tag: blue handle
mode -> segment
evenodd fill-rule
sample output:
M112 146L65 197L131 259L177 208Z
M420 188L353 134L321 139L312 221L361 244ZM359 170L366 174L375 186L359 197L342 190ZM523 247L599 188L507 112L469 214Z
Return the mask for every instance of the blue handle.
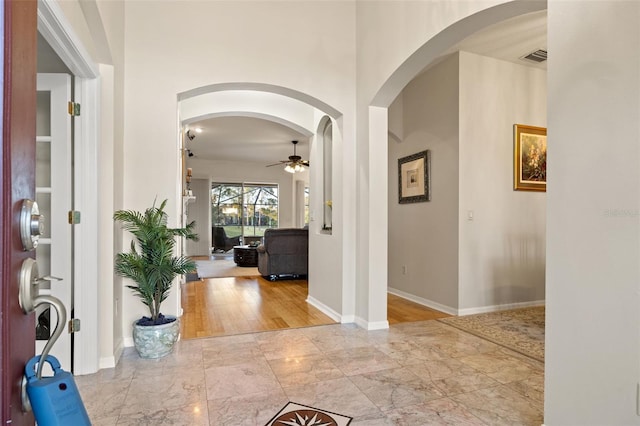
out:
M41 355L37 355L30 359L27 363L25 367L25 375L29 384L37 380L37 376L36 365L40 363ZM62 372L60 363L57 358L51 355L47 355L46 359L43 361L50 364L54 372L54 376Z

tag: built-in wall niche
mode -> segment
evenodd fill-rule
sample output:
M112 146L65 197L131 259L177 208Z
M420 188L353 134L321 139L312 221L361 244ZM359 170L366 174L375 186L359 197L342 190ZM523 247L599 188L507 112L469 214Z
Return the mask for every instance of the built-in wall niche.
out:
M323 178L322 182L323 186L323 219L322 232L331 234L332 230L332 211L333 207L332 188L332 167L333 125L330 118L326 117L324 124L321 128L320 136L322 151L322 172Z

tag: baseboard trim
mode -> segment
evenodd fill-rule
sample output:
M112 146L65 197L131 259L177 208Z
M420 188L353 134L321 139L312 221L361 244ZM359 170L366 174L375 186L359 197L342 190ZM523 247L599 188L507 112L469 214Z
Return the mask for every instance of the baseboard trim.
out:
M124 350L123 342L124 341L120 340L117 345L112 356L103 357L99 358L99 369L114 368L117 364Z
M116 367L115 356L109 356L107 357L101 357L99 360L99 369L103 369L112 368Z
M414 295L391 287L389 287L387 292L394 295L433 309L452 315L461 316L483 313L495 312L505 310L530 307L541 306L545 306L545 300L511 303L479 307L459 309L454 308L426 299Z
M355 323L360 327L368 331L380 330L389 328L389 324L387 320L381 321L370 322L360 317L355 317Z
M344 324L355 323L355 316L353 315L343 315L341 318L341 323Z
M394 295L408 300L429 308L437 310L446 313L450 315L459 315L458 309L435 302L394 288L390 287L386 290L390 293Z
M133 337L126 337L123 339L123 343L124 347L133 347L134 345Z
M545 306L545 300L536 300L538 301L521 302L487 306L483 307L467 308L458 310L458 316L463 316L475 314L484 313L494 312L512 309L531 307L541 306Z
M335 321L340 323L344 323L342 315L326 305L315 298L311 296L307 296L306 302L313 306L329 317Z

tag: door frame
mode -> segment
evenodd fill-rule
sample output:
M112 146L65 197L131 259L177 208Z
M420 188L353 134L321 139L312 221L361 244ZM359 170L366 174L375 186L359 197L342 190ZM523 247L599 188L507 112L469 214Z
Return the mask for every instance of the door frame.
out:
M99 276L98 271L99 242L98 224L99 202L98 179L100 167L98 159L100 87L99 69L78 37L57 2L38 1L38 30L75 77L75 102L81 103L81 115L74 120L74 138L76 142L74 150L74 209L81 212L81 223L74 228L74 292L73 297L74 317L82 320L81 331L74 334L74 373L79 375L93 373L99 370L98 293Z

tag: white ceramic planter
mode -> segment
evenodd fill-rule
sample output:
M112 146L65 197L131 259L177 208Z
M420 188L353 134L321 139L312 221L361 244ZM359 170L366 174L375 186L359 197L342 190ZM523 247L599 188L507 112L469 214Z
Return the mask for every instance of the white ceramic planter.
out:
M139 354L143 358L161 358L171 353L173 346L178 339L180 330L179 319L177 318L172 322L167 324L148 326L138 326L134 320L133 327L133 335L134 345ZM174 318L176 317L166 316L169 318Z

